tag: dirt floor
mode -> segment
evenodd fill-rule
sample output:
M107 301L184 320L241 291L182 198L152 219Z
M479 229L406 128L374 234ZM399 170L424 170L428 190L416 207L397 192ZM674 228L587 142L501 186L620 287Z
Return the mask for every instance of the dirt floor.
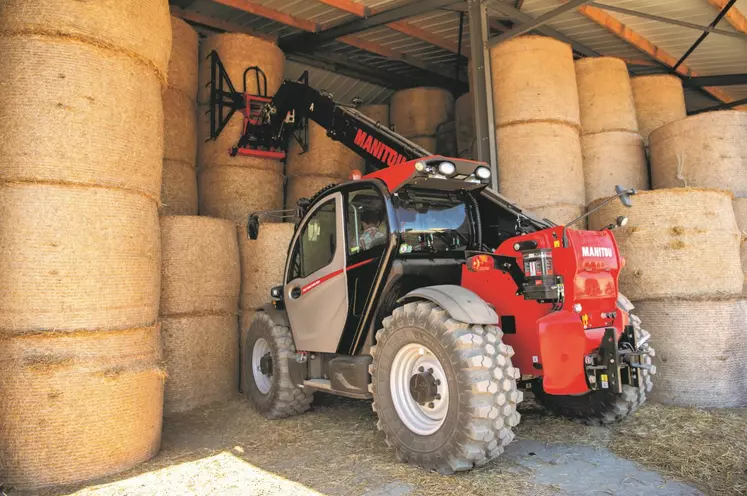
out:
M301 416L272 422L260 417L243 398L165 420L162 452L154 459L126 473L84 485L41 492L45 495L181 495L234 494L281 495L308 494L394 496L416 494L433 495L678 494L747 494L747 411L716 411L646 406L634 417L613 428L590 427L551 417L527 400L520 410L523 416L515 441L501 458L483 468L454 476L443 476L398 462L375 427L375 416L368 402L317 394L313 410ZM10 492L15 496L29 493Z

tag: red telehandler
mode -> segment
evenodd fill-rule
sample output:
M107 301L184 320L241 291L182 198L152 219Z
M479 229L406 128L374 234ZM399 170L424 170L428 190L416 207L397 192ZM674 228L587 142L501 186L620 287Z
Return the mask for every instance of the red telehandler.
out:
M213 138L236 111L244 113L244 133L230 153L282 158L289 139L301 139L308 118L326 128L331 139L340 141L366 159L375 172L343 184L328 186L292 210L298 221L288 250L284 276L243 334L242 373L245 394L267 418L287 417L309 409L315 391L372 400L378 424L399 458L446 474L483 465L503 452L521 418L516 409L527 389L550 411L596 424L617 421L639 408L652 386L652 349L630 302L618 293L618 275L624 264L611 230L615 224L599 231L578 230L556 225L546 219L536 218L487 187L491 172L488 164L434 155L355 110L310 87L307 79L284 82L274 97L246 92L247 74L263 82L261 69L246 69L243 93L235 90L216 53L212 53L211 116ZM264 212L249 216L249 237L257 238L261 217L279 212ZM634 190L619 189L608 201L619 199L628 206Z

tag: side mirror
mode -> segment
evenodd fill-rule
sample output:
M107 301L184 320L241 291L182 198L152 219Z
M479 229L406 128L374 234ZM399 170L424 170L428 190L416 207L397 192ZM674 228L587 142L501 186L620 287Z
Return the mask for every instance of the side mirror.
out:
M258 216L255 214L249 216L247 227L247 233L248 239L255 240L258 238L259 230L260 225Z
M615 185L615 194L619 197L621 202L625 207L630 208L632 207L632 201L630 197L638 192L634 187L628 190L624 189L621 185Z

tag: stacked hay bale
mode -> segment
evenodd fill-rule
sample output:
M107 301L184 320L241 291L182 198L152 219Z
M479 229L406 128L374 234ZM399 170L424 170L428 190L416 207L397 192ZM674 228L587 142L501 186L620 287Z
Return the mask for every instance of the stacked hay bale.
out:
M681 80L677 76L671 75L649 75L647 76L638 76L631 79L631 85L636 109L636 113L639 131L647 146L650 133L656 129L668 123L686 118L686 107L684 93Z
M744 279L739 255L741 238L734 215L731 192L712 189L683 188L641 192L635 199L634 208L627 209L617 202L610 203L589 217L590 229L598 229L612 222L619 215L628 215L629 225L616 231L616 240L627 263L620 275L619 290L633 301L645 328L650 331L656 348L657 384L652 396L656 400L685 406L718 407L743 406L747 401L742 378L747 374L747 347L744 343L747 332L746 302L740 296Z
M370 104L361 106L358 110L365 115L370 118L378 122L382 127L389 128L390 123L389 114L389 105L385 104Z
M227 399L237 390L238 356L236 345L238 334L237 312L240 282L239 254L234 224L226 220L192 216L165 216L160 218L163 255L161 297L161 309L164 351L164 359L168 376L166 381L164 413L168 415Z
M196 101L198 85L198 35L184 20L171 17L172 47L168 69L168 85L163 92L164 124L164 149L160 215L196 215L198 210L197 180L196 174L197 132L197 116Z
M210 140L210 124L208 115L210 71L209 54L214 50L218 53L229 76L239 91L243 88L244 71L251 66L259 66L267 76L267 95L273 96L283 81L284 55L274 43L255 37L238 33L225 33L212 36L203 40L200 46L199 87L198 98L198 166L199 208L200 214L245 223L250 212L282 208L283 188L284 180L282 162L274 160L247 156L229 156L229 150L236 145L243 131L243 117L240 112L236 112L216 140ZM255 88L251 73L246 84L249 89Z
M457 149L457 153L460 158L474 159L475 151L475 129L474 106L474 101L470 92L468 92L458 98L455 105L455 118Z
M498 148L499 182L501 193L539 215L560 223L569 221L582 213L586 204L580 140L579 100L572 52L570 46L550 38L538 36L521 36L493 46L490 52L493 81L493 98Z
M587 203L612 194L616 185L648 190L649 182L644 143L638 131L634 101L626 64L621 59L606 57L580 59L575 63L579 97L582 137L581 141Z
M396 132L416 143L430 152L435 153L437 149L437 134L439 126L454 119L454 99L452 94L445 89L426 87L420 87L397 91L392 95L390 103L390 120Z
M742 268L745 275L745 283L743 291L747 295L747 198L735 198L733 203L737 224L742 236L741 251Z
M0 339L3 352L0 356L0 480L9 487L28 488L78 482L125 470L155 455L160 445L163 391L158 303L160 275L160 243L157 214L163 152L163 114L161 96L171 45L168 3L161 0L85 3L67 0L52 3L39 0L3 3L3 30L0 36L0 137Z

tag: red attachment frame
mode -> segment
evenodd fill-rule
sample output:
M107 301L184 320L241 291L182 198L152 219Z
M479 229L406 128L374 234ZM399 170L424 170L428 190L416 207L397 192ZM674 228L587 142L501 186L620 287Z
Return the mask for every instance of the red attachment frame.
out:
M255 126L260 123L260 114L264 106L272 101L273 98L244 93L246 105L243 111L243 126L242 135L246 134L247 128L250 124ZM249 148L239 148L235 151L237 155L271 159L276 160L282 160L286 158L286 152L281 150L261 150Z

